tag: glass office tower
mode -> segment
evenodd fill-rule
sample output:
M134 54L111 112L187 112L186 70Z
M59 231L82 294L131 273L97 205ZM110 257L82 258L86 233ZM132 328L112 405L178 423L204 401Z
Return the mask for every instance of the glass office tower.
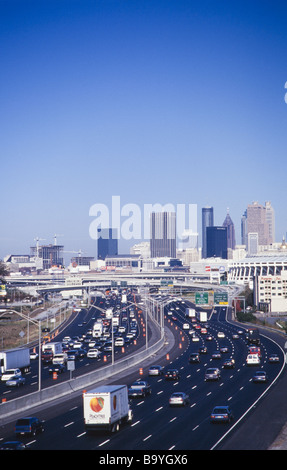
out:
M107 255L118 255L118 246L117 229L107 228L103 229L98 229L98 243L97 247L98 249L98 253L97 257L100 261L105 259Z
M212 227L214 224L214 220L213 207L204 207L206 208L202 208L202 258L207 258L207 238L206 231L207 227Z
M207 258L218 257L224 259L228 259L227 240L227 227L217 226L207 227L206 230L207 252Z

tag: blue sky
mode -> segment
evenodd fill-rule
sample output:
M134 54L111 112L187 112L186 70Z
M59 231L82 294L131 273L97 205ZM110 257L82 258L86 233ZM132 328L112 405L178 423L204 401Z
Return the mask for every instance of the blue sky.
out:
M57 240L69 251L83 250L87 255L96 255L96 241L90 237L89 228L93 218L89 214L90 208L99 202L111 208L112 196L120 196L121 205L131 203L143 208L145 204L197 204L200 227L202 206L214 206L215 224L222 225L228 207L236 228L237 243L240 243L240 218L249 203L271 201L276 215L276 238L279 242L287 230L286 203L286 153L287 105L285 101L287 74L287 1L151 0L0 0L0 100L1 210L0 259L9 253L27 253L37 236L52 244L54 233L64 235ZM121 253L140 240L132 240L128 243L122 240L119 245Z

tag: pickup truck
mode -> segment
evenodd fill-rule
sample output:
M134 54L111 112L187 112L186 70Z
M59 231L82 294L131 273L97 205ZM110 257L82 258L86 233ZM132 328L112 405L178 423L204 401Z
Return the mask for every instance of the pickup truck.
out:
M151 394L151 386L145 381L136 381L130 386L128 390L128 394L129 398L142 397L146 397L146 396Z

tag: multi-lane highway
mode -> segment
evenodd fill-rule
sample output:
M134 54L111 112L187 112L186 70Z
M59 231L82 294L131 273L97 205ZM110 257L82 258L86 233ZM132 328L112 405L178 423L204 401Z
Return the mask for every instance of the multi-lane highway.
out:
M62 342L66 336L71 339L64 344L71 350L75 341L79 342L83 345L78 351L84 353L75 362L75 369L72 374L73 378L92 371L96 368L110 363L112 359L112 352L103 350L104 342L101 343L101 355L97 358L88 358L85 353L89 351L91 341L95 340L96 346L100 344L92 335L91 331L96 320L101 317L106 302L100 297L95 297L95 303L88 309L83 307L80 312L71 318L67 325L52 341L58 342ZM119 325L125 328L125 339L124 349L121 347L114 347L114 358L118 359L126 355L134 352L145 343L142 333L142 325L140 321L133 326L133 336L129 341L126 337L131 331L132 324L129 315L129 307L120 309L116 309L117 299L109 300L109 305L113 308L118 311ZM24 375L25 381L25 385L20 387L7 387L4 382L0 380L0 399L12 400L23 395L37 391L39 388L39 371L38 360L31 359L31 371ZM70 379L70 373L66 367L64 373L58 374L55 380L49 370L53 364L43 362L41 369L41 390L54 385L57 383ZM110 341L112 337L111 324L106 329L106 341ZM131 308L135 309L134 303L130 302ZM33 349L38 353L37 343ZM114 338L121 335L115 332ZM123 320L126 316L126 321Z
M104 383L125 383L129 385L135 380L139 379L148 381L152 389L151 395L143 399L132 399L132 407L134 416L132 425L123 427L120 432L112 435L96 434L90 435L85 432L83 418L82 396L78 396L38 411L37 416L45 421L45 432L35 438L24 438L30 449L96 449L104 451L119 450L179 450L199 450L216 448L226 436L241 424L246 415L277 378L285 364L284 352L275 342L261 334L261 362L259 366L252 367L245 365L248 349L244 329L230 323L226 319L226 308L217 308L208 320L208 324L195 323L185 317L185 302L175 302L167 307L165 313L167 326L175 334L175 344L168 357L155 358L155 363L163 366L165 371L170 368L177 368L181 377L174 381L167 381L164 375L150 377L148 364L143 367L143 376L136 370L127 375L110 379ZM229 424L211 424L210 417L213 407L219 405L229 405L235 417ZM189 394L189 403L184 407L169 407L169 399L172 393L177 391ZM221 376L220 381L205 381L205 372L210 367L219 369ZM268 383L253 383L253 375L258 370L264 370L268 376ZM13 422L1 430L1 439L9 440L13 438ZM200 362L190 363L189 359L191 352L198 352L203 345L208 351L200 354ZM234 361L234 368L224 368L224 362L231 357ZM279 362L273 363L269 362L270 354L278 354ZM221 357L217 359L213 358L213 352L221 350ZM199 341L194 341L190 331L194 332ZM202 326L207 326L207 333L201 331ZM182 328L185 323L189 324L189 329Z

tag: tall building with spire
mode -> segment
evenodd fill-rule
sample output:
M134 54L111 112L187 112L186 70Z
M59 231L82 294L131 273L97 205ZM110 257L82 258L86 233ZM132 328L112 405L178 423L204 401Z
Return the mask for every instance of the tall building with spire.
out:
M226 217L222 225L222 226L227 228L227 248L233 250L235 249L236 242L235 237L235 231L234 224L230 216L229 212L229 208L228 207Z

